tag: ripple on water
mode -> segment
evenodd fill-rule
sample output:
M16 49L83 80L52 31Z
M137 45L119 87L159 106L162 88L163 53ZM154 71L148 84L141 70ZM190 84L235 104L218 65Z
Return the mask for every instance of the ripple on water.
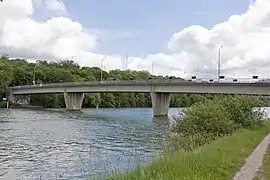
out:
M167 133L169 125L163 120L152 119L151 109L125 109L118 112L112 109L96 111L97 110L84 110L83 113L70 113L53 111L31 110L11 109L7 114L4 110L0 110L0 179L14 179L18 178L39 179L55 179L56 176L65 179L84 179L89 173L94 177L101 176L110 171L123 171L134 167L138 161L146 163L150 161L154 153L160 153L163 136Z

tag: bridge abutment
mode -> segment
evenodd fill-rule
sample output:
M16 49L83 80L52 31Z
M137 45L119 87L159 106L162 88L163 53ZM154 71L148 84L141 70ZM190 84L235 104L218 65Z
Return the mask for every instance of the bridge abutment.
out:
M151 96L152 102L153 113L154 117L163 116L167 116L168 114L168 110L169 110L171 94L169 93L151 92Z
M80 93L68 92L64 92L64 97L66 108L69 111L74 111L81 110L82 105L84 97L84 93Z

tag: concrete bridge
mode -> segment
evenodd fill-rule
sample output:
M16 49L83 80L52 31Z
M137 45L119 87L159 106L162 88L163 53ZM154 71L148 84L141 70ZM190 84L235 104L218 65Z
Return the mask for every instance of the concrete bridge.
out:
M201 82L199 83L190 81L175 79L167 80L148 80L108 81L81 82L63 83L42 84L36 85L28 85L22 86L10 87L10 99L13 100L15 96L20 95L42 94L57 93L64 93L64 97L67 110L79 110L81 109L84 96L84 93L109 92L147 92L151 93L153 113L154 116L167 116L170 102L170 93L205 93L240 94L263 95L270 95L270 84L264 83L245 83L223 82L219 83L215 82L210 83L208 82Z

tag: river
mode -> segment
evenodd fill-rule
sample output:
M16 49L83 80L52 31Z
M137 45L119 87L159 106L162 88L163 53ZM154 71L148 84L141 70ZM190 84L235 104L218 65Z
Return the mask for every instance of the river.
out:
M170 109L169 114L169 118L152 118L152 108L128 108L119 110L115 109L85 109L80 112L66 112L62 110L40 110L18 109L10 109L8 114L5 109L0 109L0 179L12 180L15 179L43 179L47 180L52 179L76 179L76 180L89 178L100 179L109 172L119 172L132 169L139 163L147 164L162 152L162 147L163 139L168 132L172 114L177 114L181 109Z

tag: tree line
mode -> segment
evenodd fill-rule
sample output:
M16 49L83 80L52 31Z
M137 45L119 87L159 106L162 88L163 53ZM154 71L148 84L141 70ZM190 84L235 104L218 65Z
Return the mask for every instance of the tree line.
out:
M72 82L94 81L105 80L134 80L157 79L162 79L175 78L177 77L159 76L153 76L147 71L121 70L118 69L109 71L110 72L103 71L98 67L82 67L80 66L72 60L65 60L53 61L39 60L35 63L31 63L24 59L11 59L7 56L2 56L0 59L0 97L6 97L8 94L8 86L30 85L34 83L39 84L53 83ZM84 98L83 107L96 107L97 105L100 107L116 107L120 103L121 107L151 107L151 98L150 93L87 93ZM60 108L65 107L64 98L63 94L43 94L39 95L31 95L31 105L43 106L47 108ZM205 100L206 99L212 99L215 95L208 94L204 95L196 94L172 94L170 107L188 107L196 102Z

